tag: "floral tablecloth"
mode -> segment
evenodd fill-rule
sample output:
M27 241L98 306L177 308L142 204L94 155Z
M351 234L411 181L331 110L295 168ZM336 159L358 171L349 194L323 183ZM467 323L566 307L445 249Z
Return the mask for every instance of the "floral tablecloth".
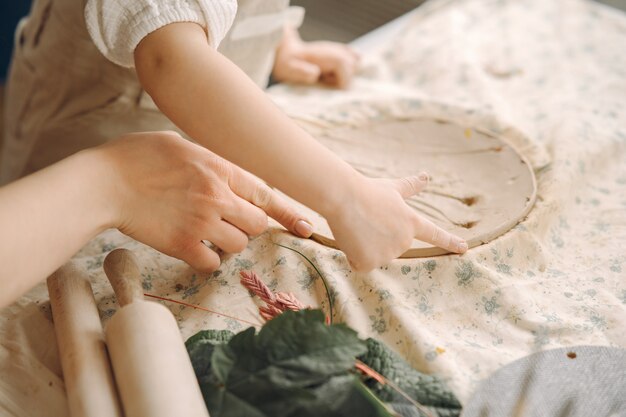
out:
M258 273L273 289L294 292L304 303L329 309L322 281L304 258L276 243L297 249L311 259L327 277L334 298L335 320L346 322L362 334L383 340L419 370L444 376L462 400L467 400L479 381L507 363L539 350L579 344L626 347L626 74L626 16L619 11L584 0L438 0L420 8L394 39L364 53L362 71L349 92L280 86L271 92L275 101L313 133L367 119L412 116L443 117L496 132L532 161L538 180L538 201L526 219L505 235L466 254L420 259L401 259L365 275L352 272L342 253L310 241L298 239L276 227L252 241L243 253L225 258L220 269L211 275L199 275L186 265L112 231L99 235L74 258L90 275L101 315L106 322L118 306L100 266L106 253L119 245L134 250L142 262L145 291L210 308L232 316L260 323L255 301L239 284L239 270L250 269ZM45 283L0 313L0 414L15 416L67 416L67 407ZM185 338L204 328L244 329L247 325L237 320L166 302L175 315Z

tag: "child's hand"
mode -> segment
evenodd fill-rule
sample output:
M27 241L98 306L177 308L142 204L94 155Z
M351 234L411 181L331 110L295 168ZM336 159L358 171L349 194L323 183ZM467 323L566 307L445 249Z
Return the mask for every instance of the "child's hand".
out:
M273 75L276 81L303 84L313 84L319 81L330 86L340 88L347 88L357 68L359 58L358 54L345 44L324 41L312 42L303 42L294 28L286 28L283 39L277 50L273 71Z
M289 230L303 237L311 236L311 228L290 206L265 184L247 172L200 146L183 139L177 133L161 132L130 134L98 148L110 164L109 176L112 187L107 195L112 196L108 203L114 207L114 226L124 233L164 253L183 260L199 271L214 271L220 264L220 257L200 241L208 240L226 252L241 252L247 247L249 235L258 235L267 229L267 215L273 217Z
M405 203L405 199L420 192L427 186L428 176L423 173L418 176L395 179L377 179L363 178L363 182L354 188L355 194L347 197L342 207L326 215L328 221L339 248L346 253L348 259L355 270L367 271L385 264L396 258L409 248L414 238L433 244L456 253L463 253L468 249L465 240L451 234L419 215Z

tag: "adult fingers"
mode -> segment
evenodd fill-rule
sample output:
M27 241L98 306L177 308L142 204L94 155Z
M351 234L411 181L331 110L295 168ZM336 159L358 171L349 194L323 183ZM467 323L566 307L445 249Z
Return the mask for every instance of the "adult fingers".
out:
M305 217L301 215L289 204L268 186L244 170L237 168L229 180L229 184L232 190L239 196L260 208L291 232L302 237L308 238L312 233L312 227L309 221Z
M247 247L248 241L246 234L236 227L225 221L220 221L210 226L210 232L205 234L208 240L220 248L225 252L230 253L238 253L243 251Z
M219 256L212 250L199 240L195 245L184 249L186 250L178 256L182 260L189 264L194 269L201 272L212 272L219 268L221 262Z
M464 253L469 249L465 240L448 232L436 225L432 222L416 214L415 215L414 219L415 227L415 238L453 252L458 253Z
M260 208L240 197L236 195L233 195L232 204L222 215L223 219L249 235L254 236L259 235L267 229L267 214Z
M268 215L277 221L289 231L299 236L306 238L310 237L313 233L313 229L310 221L300 214L286 201L275 192L271 190L271 201L264 209Z
M427 173L423 172L416 176L410 176L396 179L392 180L393 185L403 198L405 199L417 194L422 191L427 187L429 178Z

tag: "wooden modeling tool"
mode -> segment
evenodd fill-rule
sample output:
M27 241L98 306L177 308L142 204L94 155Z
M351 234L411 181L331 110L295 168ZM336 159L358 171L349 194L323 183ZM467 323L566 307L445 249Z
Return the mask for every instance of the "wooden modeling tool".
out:
M52 311L57 342L59 350L70 414L73 417L122 417L122 413L106 348L104 334L88 275L70 262L58 270L47 279L47 283Z
M170 417L175 416L196 417L208 417L208 413L188 355L176 322L171 312L165 307L157 303L144 300L141 279L137 261L133 253L125 249L113 250L104 260L104 269L108 278L112 285L121 308L113 317L106 327L105 333L115 377L126 417Z

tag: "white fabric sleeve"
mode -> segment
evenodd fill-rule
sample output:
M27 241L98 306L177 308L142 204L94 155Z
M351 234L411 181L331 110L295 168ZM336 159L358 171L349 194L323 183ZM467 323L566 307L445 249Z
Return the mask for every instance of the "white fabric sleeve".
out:
M209 44L216 49L230 28L237 12L237 0L88 0L85 9L85 18L88 31L94 43L104 56L111 61L123 67L134 67L134 50L142 39L155 30L174 22L192 22L200 24L207 31Z

